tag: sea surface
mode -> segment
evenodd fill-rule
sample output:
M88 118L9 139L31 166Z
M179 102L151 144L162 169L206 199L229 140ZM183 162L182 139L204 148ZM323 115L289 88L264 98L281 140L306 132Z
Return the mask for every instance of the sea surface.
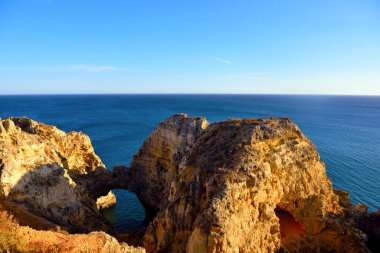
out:
M375 211L380 205L380 97L372 96L327 96L295 95L48 95L43 96L0 96L0 115L2 119L13 116L26 116L38 121L54 125L66 131L81 131L89 135L96 152L109 169L118 164L128 165L146 138L160 121L175 113L186 113L192 116L196 115L205 116L210 123L231 118L261 118L270 116L291 118L314 143L326 165L327 173L333 183L334 188L349 190L353 203L366 203L371 211ZM117 205L113 208L108 209L103 213L117 227L123 231L131 231L141 227L144 216L144 211L136 196L124 190L115 190L118 200Z

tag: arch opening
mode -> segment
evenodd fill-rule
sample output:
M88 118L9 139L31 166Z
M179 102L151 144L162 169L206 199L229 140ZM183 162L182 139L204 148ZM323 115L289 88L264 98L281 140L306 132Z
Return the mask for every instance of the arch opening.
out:
M113 189L112 191L116 196L116 204L110 207L103 209L100 211L107 220L117 229L119 233L137 233L144 230L146 226L145 210L138 198L135 194L129 191L122 189Z
M295 219L291 213L286 210L276 207L275 209L275 213L279 220L281 239L281 243L282 247L288 250L296 249L298 247L298 243L303 240L303 238L307 237L307 233L306 232L302 227Z

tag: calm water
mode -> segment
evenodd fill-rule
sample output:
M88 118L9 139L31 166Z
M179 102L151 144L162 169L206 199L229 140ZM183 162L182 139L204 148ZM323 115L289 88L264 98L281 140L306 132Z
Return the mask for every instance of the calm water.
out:
M281 95L84 95L66 96L0 96L0 117L4 119L11 116L27 116L35 120L55 125L66 131L82 131L90 136L96 152L108 168L120 164L129 165L133 156L146 138L160 121L174 113L182 112L191 115L203 115L211 122L232 118L254 117L258 118L271 116L282 117L290 117L316 145L327 168L327 173L331 179L335 188L348 190L354 203L363 202L373 211L380 207L380 97L340 96L303 96ZM107 210L105 214L116 226L124 230L132 230L140 226L144 215L143 210L135 195L121 190L115 190L119 202L115 208Z

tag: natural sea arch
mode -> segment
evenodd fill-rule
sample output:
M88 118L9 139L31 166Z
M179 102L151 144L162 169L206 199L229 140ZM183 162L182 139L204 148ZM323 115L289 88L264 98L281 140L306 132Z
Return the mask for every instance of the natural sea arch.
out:
M145 211L143 206L135 194L129 191L122 189L113 189L112 191L116 196L117 200L115 205L111 207L105 209L100 212L105 216L105 218L110 221L113 225L120 233L131 232L136 232L144 229L145 223Z

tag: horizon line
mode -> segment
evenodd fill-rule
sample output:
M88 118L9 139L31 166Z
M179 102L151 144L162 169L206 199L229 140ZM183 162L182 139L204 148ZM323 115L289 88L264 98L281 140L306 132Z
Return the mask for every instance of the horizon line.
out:
M380 94L341 94L307 93L34 93L30 94L22 93L19 94L15 93L11 93L9 94L0 94L0 96L71 96L79 96L84 95L82 96L105 95L260 95L289 96L357 96L376 97L380 96Z

